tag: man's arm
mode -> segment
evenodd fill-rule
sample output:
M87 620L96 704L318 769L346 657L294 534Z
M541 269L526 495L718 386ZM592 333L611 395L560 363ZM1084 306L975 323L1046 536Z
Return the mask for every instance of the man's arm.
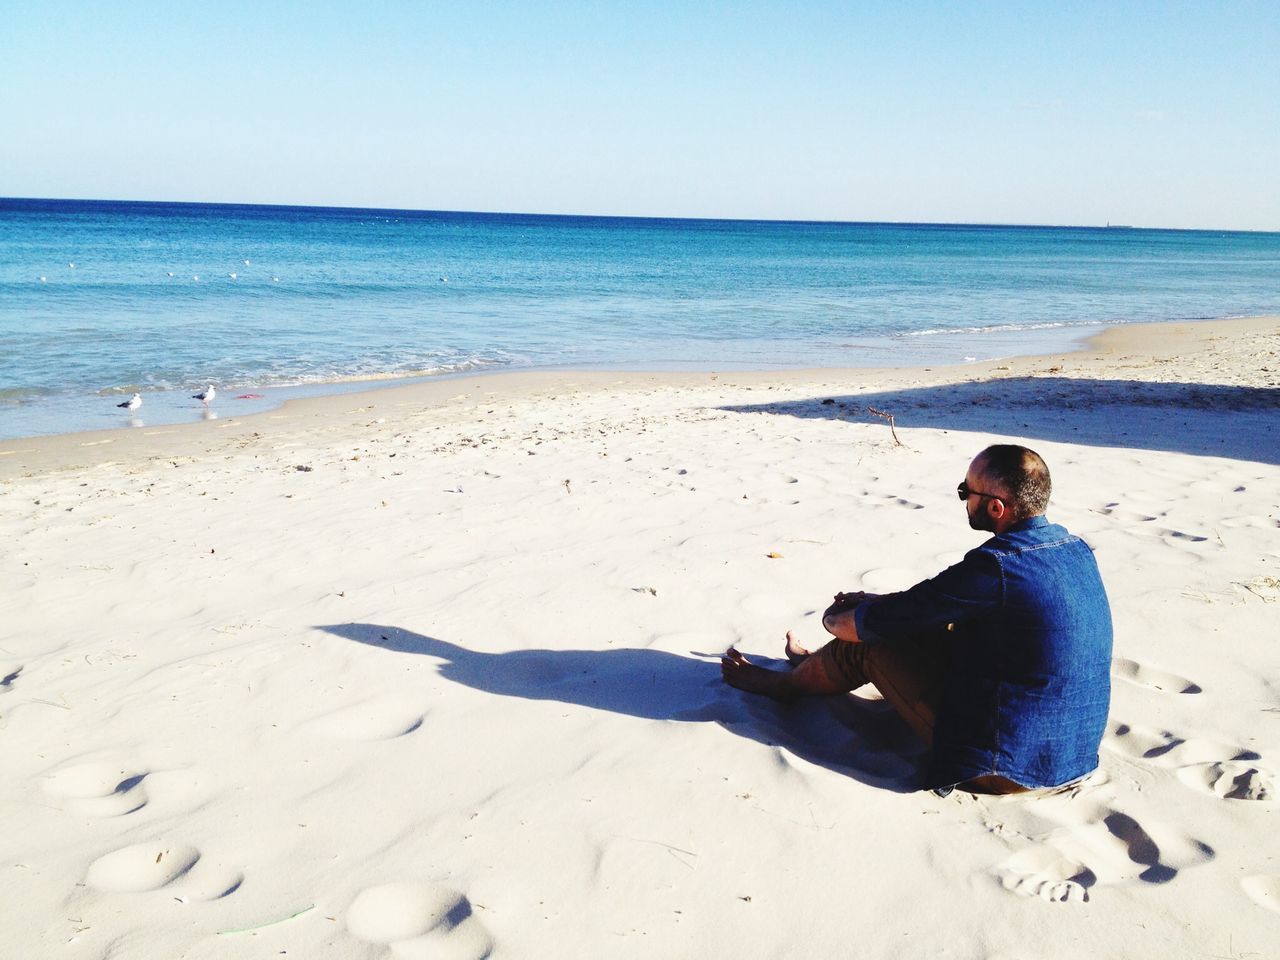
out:
M829 631L841 639L869 643L889 642L953 622L962 622L983 614L1003 603L1003 578L998 560L990 553L980 549L969 552L962 561L905 591L872 598L834 616Z

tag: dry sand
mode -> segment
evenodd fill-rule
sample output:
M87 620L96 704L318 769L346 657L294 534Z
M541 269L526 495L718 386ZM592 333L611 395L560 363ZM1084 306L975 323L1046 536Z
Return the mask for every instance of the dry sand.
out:
M278 412L188 426L0 442L0 743L0 892L6 957L376 957L1278 957L1280 949L1280 834L1275 823L1280 737L1280 318L1113 329L1078 353L939 369L741 374L524 374L453 381L292 403ZM1038 448L1055 472L1051 514L1096 548L1117 625L1112 713L1097 775L1069 794L1033 800L919 793L920 748L881 701L856 695L781 707L723 686L716 657L731 643L767 662L791 626L810 644L823 639L817 615L837 589L893 590L932 574L976 544L953 490L977 449L1006 439ZM900 446L868 406L893 414Z

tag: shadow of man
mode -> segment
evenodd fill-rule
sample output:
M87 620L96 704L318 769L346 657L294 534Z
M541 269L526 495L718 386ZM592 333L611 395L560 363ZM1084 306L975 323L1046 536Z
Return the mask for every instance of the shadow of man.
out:
M399 653L423 655L439 659L438 674L454 682L500 696L533 700L556 701L649 720L718 723L722 728L868 784L898 792L918 790L923 774L923 749L896 715L881 703L845 695L786 704L741 694L722 683L717 652L683 656L654 649L561 650L533 649L496 653L476 651L436 638L385 625L350 623L317 627L335 636ZM710 663L700 657L717 657Z

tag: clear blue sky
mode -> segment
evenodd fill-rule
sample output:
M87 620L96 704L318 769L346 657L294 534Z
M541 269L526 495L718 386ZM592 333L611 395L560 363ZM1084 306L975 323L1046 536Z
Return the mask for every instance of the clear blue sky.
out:
M899 3L491 2L69 3L0 1L0 195L315 204L629 215L1083 224L1280 229L1280 3Z

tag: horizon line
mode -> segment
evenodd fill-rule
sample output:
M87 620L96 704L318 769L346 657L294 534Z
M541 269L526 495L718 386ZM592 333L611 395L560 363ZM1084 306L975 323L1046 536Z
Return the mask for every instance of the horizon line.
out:
M541 212L485 210L454 210L425 208L219 201L163 200L75 197L16 197L0 196L0 205L7 202L133 204L159 206L225 207L379 213L533 217L572 219L671 221L718 223L804 224L811 225L960 227L1099 230L1103 229L1142 231L1250 233L1265 234L1280 233L1280 229L1275 230L1217 227L1155 227L1126 224L1089 224L1017 222L875 220L844 220L836 219L682 216L614 214L551 213Z

